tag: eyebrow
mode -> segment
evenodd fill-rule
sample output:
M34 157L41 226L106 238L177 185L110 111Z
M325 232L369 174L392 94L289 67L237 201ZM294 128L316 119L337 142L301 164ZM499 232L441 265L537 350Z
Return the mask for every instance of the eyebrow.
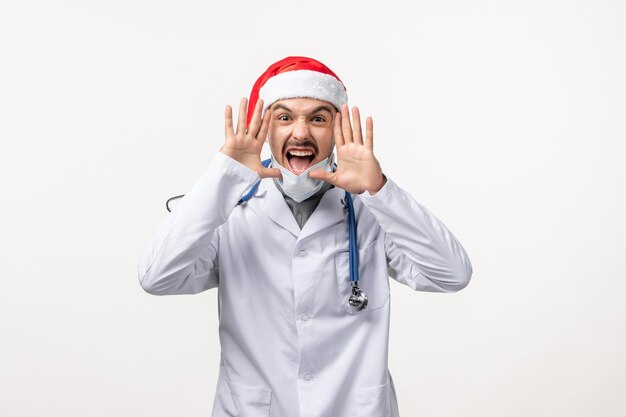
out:
M314 109L308 114L314 114L321 111L327 111L328 113L332 113L331 109L329 106L325 105L320 105ZM294 112L285 105L281 103L277 103L274 107L273 110L283 109L291 113L293 113Z

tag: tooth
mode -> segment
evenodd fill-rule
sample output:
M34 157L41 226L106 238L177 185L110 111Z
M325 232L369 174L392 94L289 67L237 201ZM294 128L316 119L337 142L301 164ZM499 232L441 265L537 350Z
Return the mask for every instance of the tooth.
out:
M314 153L311 151L306 151L292 150L294 151L290 151L289 153L294 156L310 156Z

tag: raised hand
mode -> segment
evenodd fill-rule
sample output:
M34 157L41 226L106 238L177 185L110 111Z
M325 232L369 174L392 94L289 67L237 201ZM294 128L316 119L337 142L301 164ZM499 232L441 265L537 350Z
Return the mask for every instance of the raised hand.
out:
M255 108L253 116L247 129L246 130L247 110L247 98L242 98L240 102L236 133L233 128L232 108L228 104L225 110L225 142L220 151L244 165L255 172L262 178L272 177L281 178L280 170L273 168L266 168L261 164L260 154L268 132L270 117L270 110L266 111L265 115L261 118L261 114L263 107L263 101L259 99Z
M337 150L337 171L329 173L323 170L315 170L309 173L310 178L323 180L349 192L359 194L367 190L372 195L380 190L386 182L379 164L373 153L373 121L371 117L366 118L366 130L365 139L363 139L360 117L358 107L352 107L352 116L354 123L353 128L347 104L344 104L341 109L341 113L337 112L334 119L334 137Z

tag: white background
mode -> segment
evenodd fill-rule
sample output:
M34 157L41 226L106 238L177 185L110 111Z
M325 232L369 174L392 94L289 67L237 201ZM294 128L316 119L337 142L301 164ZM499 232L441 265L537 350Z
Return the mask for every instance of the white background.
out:
M420 1L416 2L246 1L235 2L110 0L106 1L2 1L0 14L0 416L209 416L219 363L215 290L194 296L154 297L143 292L137 282L136 267L140 253L165 216L164 200L186 191L204 171L223 140L223 106L247 95L254 81L269 64L288 55L313 56L328 64L346 83L351 101L375 119L375 149L385 172L448 225L468 251L475 271L472 283L457 295L418 293L393 282L390 363L403 416L449 417L466 416L626 416L626 274L623 267L626 251L626 145L626 7L624 1Z

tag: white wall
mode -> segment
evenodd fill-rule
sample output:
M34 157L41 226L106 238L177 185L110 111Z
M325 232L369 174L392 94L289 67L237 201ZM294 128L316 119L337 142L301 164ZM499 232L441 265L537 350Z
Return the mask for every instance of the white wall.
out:
M4 1L0 6L0 353L0 416L209 416L219 360L215 290L195 296L155 297L143 293L136 280L136 264L141 251L165 216L164 199L185 192L206 167L223 140L223 106L238 103L267 65L287 55L309 55L323 60L345 81L352 104L360 105L364 114L374 116L377 154L385 171L448 225L467 249L475 267L474 281L463 291L454 295L418 293L393 284L391 364L403 416L454 417L491 416L626 416L626 274L622 266L626 253L626 153L626 5L620 1L420 1L348 2L240 1L230 6L203 1L68 1Z

